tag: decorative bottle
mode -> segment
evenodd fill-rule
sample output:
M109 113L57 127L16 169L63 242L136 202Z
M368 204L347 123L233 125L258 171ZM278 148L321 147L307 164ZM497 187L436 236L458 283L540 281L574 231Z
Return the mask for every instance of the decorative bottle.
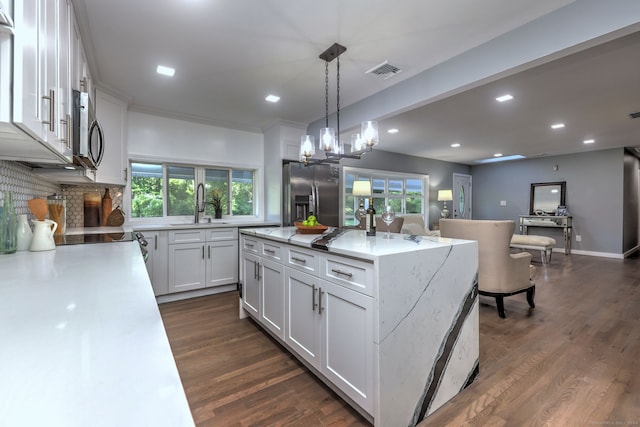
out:
M17 251L28 251L32 241L33 233L28 222L27 214L18 214L17 240Z
M5 191L3 195L3 204L2 213L0 217L0 254L8 254L15 253L17 249L17 218L12 193Z
M102 212L102 226L107 226L107 220L112 211L112 200L109 188L106 188L104 195L101 202Z
M375 217L376 213L375 209L373 206L373 199L371 196L370 200L369 205L366 212L366 236L376 236L376 221Z

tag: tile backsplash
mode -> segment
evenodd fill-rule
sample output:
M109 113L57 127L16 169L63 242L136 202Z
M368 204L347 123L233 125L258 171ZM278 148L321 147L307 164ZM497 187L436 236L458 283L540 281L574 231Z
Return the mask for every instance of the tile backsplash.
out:
M0 200L2 205L3 191L9 191L13 194L17 214L28 214L32 218L26 201L35 198L45 198L49 195L56 193L65 195L67 199L67 228L84 227L84 193L99 192L101 198L105 192L105 186L97 185L62 185L50 182L31 172L31 168L18 162L0 160ZM114 209L118 206L122 206L122 187L109 187L112 200L112 205Z

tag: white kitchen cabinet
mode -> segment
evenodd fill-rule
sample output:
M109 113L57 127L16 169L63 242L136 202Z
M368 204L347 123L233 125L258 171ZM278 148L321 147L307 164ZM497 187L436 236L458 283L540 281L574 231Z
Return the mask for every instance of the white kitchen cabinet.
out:
M168 231L168 267L169 273L168 292L173 293L234 284L238 282L238 251L237 228L227 228L211 230L191 229ZM211 236L212 241L208 242L208 236Z
M259 281L261 300L260 320L262 324L270 330L274 335L283 340L285 336L285 291L284 266L277 262L267 259L261 259L259 269Z
M96 182L102 184L118 185L122 186L126 185L127 177L126 143L127 109L127 103L121 100L100 91L96 89L96 116L102 127L104 135L104 155L96 174Z
M70 162L71 158L70 142L66 125L67 114L70 110L70 93L60 93L68 88L70 48L69 19L71 15L71 4L66 0L25 0L14 3L14 26L13 111L13 122L35 139L45 144Z
M257 319L259 319L260 313L260 284L258 267L259 269L260 258L255 254L243 251L242 256L242 276L243 280L242 295L242 307Z
M227 240L221 241L207 242L206 276L207 280L206 285L208 287L237 283L238 281L238 240Z
M286 302L286 330L285 343L297 354L318 370L320 369L320 332L321 324L318 320L318 299L317 292L320 287L320 279L316 277L287 267L285 274Z
M285 336L285 286L284 267L282 263L283 248L280 244L252 238L242 235L242 270L243 284L242 303L243 307L276 336L283 341Z
M374 373L373 360L374 353L373 338L374 319L373 314L373 298L321 279L319 291L319 300L318 316L321 326L321 334L320 347L322 353L320 359L320 372L348 396L369 413L373 413Z
M168 252L169 258L169 262L168 266L169 272L169 293L180 292L191 290L204 288L206 282L205 243L182 243L180 244L170 244Z
M167 231L144 231L143 234L148 243L146 248L148 252L148 257L146 262L146 266L153 288L155 296L168 294L168 288L167 251L168 247L167 240Z

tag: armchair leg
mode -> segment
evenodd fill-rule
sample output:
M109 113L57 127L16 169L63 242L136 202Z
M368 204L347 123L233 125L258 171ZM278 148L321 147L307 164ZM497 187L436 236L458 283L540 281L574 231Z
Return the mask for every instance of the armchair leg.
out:
M504 303L503 298L502 296L495 296L499 317L504 318L506 318L504 307Z
M531 287L532 288L527 289L526 293L527 297L527 301L531 308L535 308L534 298L535 294L535 286Z

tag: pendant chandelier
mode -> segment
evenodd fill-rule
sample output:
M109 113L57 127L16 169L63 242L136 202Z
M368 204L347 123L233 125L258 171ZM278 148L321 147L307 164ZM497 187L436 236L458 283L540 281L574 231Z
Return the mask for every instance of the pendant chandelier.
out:
M349 154L345 154L343 144L340 140L340 61L339 56L346 51L346 47L335 43L318 57L325 61L325 127L320 130L318 145L318 150L325 152L325 158L313 159L316 152L314 135L302 135L300 149L300 161L306 165L324 163L338 163L342 158L360 159L361 155L372 150L373 146L378 143L378 127L376 121L362 121L360 133L351 135L351 150ZM329 127L329 63L336 58L336 100L337 104L336 119L336 128Z

